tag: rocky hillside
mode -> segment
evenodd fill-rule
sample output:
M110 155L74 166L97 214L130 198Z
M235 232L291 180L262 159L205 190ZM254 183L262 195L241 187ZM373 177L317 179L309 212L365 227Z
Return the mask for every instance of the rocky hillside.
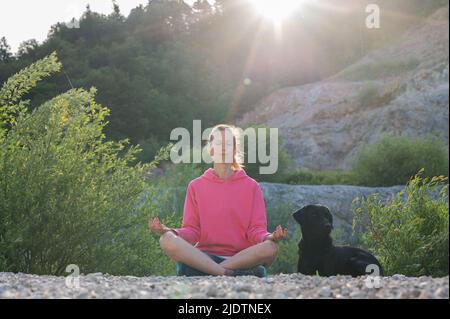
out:
M420 24L407 32L398 40L386 47L370 53L358 62L324 81L278 90L260 102L253 111L244 115L236 124L242 128L255 123L277 127L295 167L306 167L312 169L349 169L354 156L366 145L376 141L383 132L392 132L398 135L413 137L424 136L431 133L441 136L448 148L449 135L449 8L445 7L436 12Z

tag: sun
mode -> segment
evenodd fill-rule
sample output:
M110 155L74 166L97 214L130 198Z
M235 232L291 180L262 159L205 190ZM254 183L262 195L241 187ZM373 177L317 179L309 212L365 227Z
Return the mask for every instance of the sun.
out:
M267 18L271 19L275 23L280 23L285 18L293 11L297 9L301 5L304 0L251 0L251 1L260 14L261 14Z

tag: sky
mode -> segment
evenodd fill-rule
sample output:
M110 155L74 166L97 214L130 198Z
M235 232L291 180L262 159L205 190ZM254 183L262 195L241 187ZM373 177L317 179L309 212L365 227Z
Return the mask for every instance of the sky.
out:
M78 19L85 10L88 3L92 11L107 14L111 13L113 5L111 0L0 0L0 38L5 36L12 52L16 53L20 43L26 40L35 39L40 43L46 39L50 26L59 22L68 22L74 17ZM127 16L131 10L140 4L146 5L149 0L116 0L123 15ZM185 0L186 3L192 4L195 0Z

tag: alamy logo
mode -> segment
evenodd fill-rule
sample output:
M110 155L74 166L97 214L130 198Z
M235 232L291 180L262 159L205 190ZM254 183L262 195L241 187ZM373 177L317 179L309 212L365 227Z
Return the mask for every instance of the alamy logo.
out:
M370 29L379 29L380 27L380 22L381 14L380 7L376 4L369 4L368 6L367 4L365 11L369 14L366 18L366 27Z
M67 266L65 271L69 273L70 273L65 279L65 283L68 288L71 289L79 289L80 287L80 277L79 279L80 274L80 270L78 266L74 264L71 264Z
M213 150L212 155L208 154L208 149L201 147L202 140L207 140L213 128L207 128L202 134L201 124L201 120L193 120L193 144L191 148L191 139L190 132L185 128L179 127L172 130L170 136L170 140L177 141L172 148L170 154L171 161L176 164L181 163L201 163L202 159L206 163L219 162L232 163L233 159L233 136L227 129L225 132L225 139L222 143L220 133L213 133L213 141L210 146ZM247 150L246 154L248 157L246 163L255 163L268 164L265 166L259 166L259 174L273 174L277 172L278 168L278 128L253 128L251 127L244 130L240 128L236 128L240 141L247 141ZM238 142L237 147L242 155L244 152L244 143ZM193 153L191 160L191 149ZM225 150L221 149L225 145Z
M374 264L371 264L366 267L366 273L368 273L369 274L365 280L366 287L371 289L372 288L380 288L381 286L380 270L378 265Z

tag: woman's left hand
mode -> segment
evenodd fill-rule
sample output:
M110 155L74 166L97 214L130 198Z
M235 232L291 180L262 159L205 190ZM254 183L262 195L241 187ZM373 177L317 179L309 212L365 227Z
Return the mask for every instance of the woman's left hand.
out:
M271 240L275 242L282 240L286 238L288 234L288 230L287 228L281 229L283 228L279 225L278 225L273 233L267 236L266 239L267 240Z

